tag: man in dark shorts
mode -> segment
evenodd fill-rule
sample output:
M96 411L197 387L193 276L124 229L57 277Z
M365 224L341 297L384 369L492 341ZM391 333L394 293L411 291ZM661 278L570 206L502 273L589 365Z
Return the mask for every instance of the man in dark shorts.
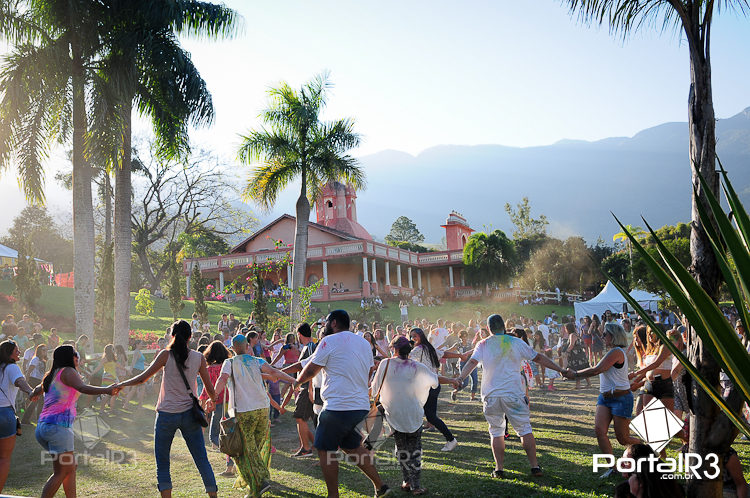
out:
M312 397L310 389L310 383L308 382L300 385L300 390L296 398L295 403L294 418L297 425L297 430L301 447L290 456L294 457L306 457L312 455L313 433L309 427L308 422L311 418L315 419ZM302 345L302 351L298 362L281 370L288 374L292 374L301 371L315 350L316 344L311 340L312 333L311 326L307 323L301 323L297 329L298 342ZM314 421L317 426L317 420Z
M383 483L375 467L373 457L362 445L362 436L357 429L358 424L364 419L370 409L369 392L369 376L374 364L371 347L367 340L349 331L350 320L346 310L335 310L330 313L326 319L324 336L295 382L295 387L309 381L324 369L326 374L322 386L323 410L320 414L313 445L317 449L321 468L330 498L338 498L338 476L339 466L336 452L340 449L350 457L373 484L376 498L390 494L391 489Z

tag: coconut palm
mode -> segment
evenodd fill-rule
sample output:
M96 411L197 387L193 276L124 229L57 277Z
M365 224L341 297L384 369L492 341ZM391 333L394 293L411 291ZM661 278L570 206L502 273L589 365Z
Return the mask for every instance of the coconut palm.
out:
M632 278L632 267L633 263L632 252L632 246L629 238L627 233L631 233L634 237L639 238L647 234L643 229L644 228L638 226L626 225L627 234L624 230L613 235L613 242L624 241L627 246L630 266L631 276Z
M86 160L86 144L87 126L85 90L89 75L87 68L97 48L96 26L101 4L84 0L4 2L0 10L0 27L2 34L15 47L4 59L0 79L0 167L6 169L11 162L15 164L21 186L28 200L37 203L44 203L44 166L53 140L71 144L73 169L72 183L74 203L73 207L76 332L93 337L95 298L94 292L95 262L94 226L91 184L91 171Z
M215 4L182 0L174 2L143 0L110 1L106 25L102 31L102 57L94 84L94 111L98 142L102 157L108 160L115 173L115 202L114 245L115 288L114 343L126 345L128 341L132 234L131 223L131 202L132 194L131 175L132 133L131 116L134 106L139 114L151 119L161 157L186 157L189 152L188 125L207 125L212 121L214 113L211 95L188 53L180 46L176 34L215 37L232 35L237 25L237 15L233 10Z
M253 200L265 209L270 209L275 203L280 192L297 178L301 179L301 189L296 204L296 227L293 253L292 294L291 314L293 321L299 316L299 294L296 290L305 283L306 259L308 240L308 225L312 201L316 198L322 186L329 182L336 181L348 183L358 189L363 188L365 181L364 172L347 152L359 144L361 138L353 131L354 123L349 118L330 122L322 122L319 117L327 102L327 93L331 86L327 73L317 76L296 91L285 82L269 91L270 105L262 114L263 121L270 127L254 131L244 136L238 154L241 161L248 164L259 160L261 164L253 169L244 191L244 196Z
M722 2L699 0L567 0L572 13L578 13L584 21L609 25L610 29L625 36L645 25L675 26L683 31L689 52L691 81L688 100L689 132L689 153L694 193L692 200L691 268L696 280L712 299L717 300L720 281L720 271L703 223L713 221L709 218L701 221L698 211L698 202L707 202L705 189L718 197L718 182L715 173L715 117L712 95L710 39L714 9L721 8L743 12L749 7L748 0L729 0ZM696 411L691 417L690 451L704 454L719 451L727 445L733 434L718 408L703 390L694 388L691 394ZM719 369L715 360L701 344L701 338L691 329L690 361L714 384L718 385ZM696 496L721 496L721 482L704 479L690 479L689 494ZM699 174L707 181L703 185L699 181Z

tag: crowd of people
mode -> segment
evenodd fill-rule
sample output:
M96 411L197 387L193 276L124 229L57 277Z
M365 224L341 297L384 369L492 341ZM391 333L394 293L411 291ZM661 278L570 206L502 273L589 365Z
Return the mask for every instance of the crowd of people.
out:
M355 323L344 310L335 310L314 323L301 323L293 334L275 328L270 339L251 314L244 323L232 314L224 315L213 332L194 314L191 321L178 320L168 328L151 363L147 362L141 341L132 341L130 359L122 346L107 345L102 354L92 355L87 337L61 342L54 329L43 336L41 326L26 315L17 323L11 314L3 321L0 348L0 493L8 475L16 436L27 423L36 422L35 436L44 451L53 456L52 474L44 486L42 496L53 496L61 486L67 496L75 496L74 422L78 407L96 404L101 412L116 411L136 401L141 407L150 388L156 391L154 438L157 486L162 496L171 496L170 449L177 430L182 434L209 496L217 496L216 477L207 456L207 445L219 449L222 420L234 419L241 436L242 452L226 458L226 468L218 475L235 478L235 487L246 490L249 496L259 496L271 488L271 428L294 399L293 415L300 446L290 454L296 459L316 455L330 497L338 496L339 461L343 452L372 482L375 496L385 496L392 491L378 473L373 451L363 444L362 424L372 411L372 398L376 398L393 433L396 458L403 474L401 489L417 496L428 492L421 476L422 431L439 431L445 439L442 452L460 451L459 441L439 415L441 385L449 385L454 402L465 388L473 402L479 392L483 414L488 426L494 478L504 479L505 443L512 425L526 453L531 477L543 476L531 423L530 389L555 390L554 381L566 378L578 389L589 389L591 376L600 378L593 429L601 454L615 454L608 433L611 425L616 439L634 459L647 458L651 450L630 434L629 420L655 397L686 422L681 437L686 440L688 406L681 367L653 330L636 317L606 311L601 317L558 317L554 312L539 321L515 314L505 319L497 314L467 322L408 320L408 302L402 301L400 323ZM638 470L615 489L618 496L681 496L682 489L673 481ZM748 490L737 455L731 448L725 458L725 489L732 488L739 498L747 497ZM685 326L672 312L652 317L678 348L685 350ZM745 340L743 326L729 310L726 317L737 324L737 333ZM196 406L207 412L207 439ZM17 418L16 406L24 407L22 419Z

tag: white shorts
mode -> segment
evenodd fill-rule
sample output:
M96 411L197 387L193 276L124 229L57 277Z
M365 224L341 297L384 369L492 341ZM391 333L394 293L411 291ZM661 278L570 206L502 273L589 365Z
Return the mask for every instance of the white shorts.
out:
M485 418L489 425L489 432L492 437L502 437L505 433L506 425L505 416L520 437L532 433L528 400L525 395L516 395L518 396L488 397L483 400L483 410Z

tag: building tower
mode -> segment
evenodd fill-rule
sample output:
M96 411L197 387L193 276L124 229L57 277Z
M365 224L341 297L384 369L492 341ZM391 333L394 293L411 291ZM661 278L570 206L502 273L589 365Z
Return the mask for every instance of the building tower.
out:
M353 187L337 182L330 182L324 186L315 204L316 208L317 223L341 231L359 239L372 240L371 236L364 227L357 222L356 201L356 192Z
M474 230L470 228L465 218L460 214L455 211L452 211L447 218L445 225L441 225L441 227L445 228L447 249L449 251L462 251L469 237Z

